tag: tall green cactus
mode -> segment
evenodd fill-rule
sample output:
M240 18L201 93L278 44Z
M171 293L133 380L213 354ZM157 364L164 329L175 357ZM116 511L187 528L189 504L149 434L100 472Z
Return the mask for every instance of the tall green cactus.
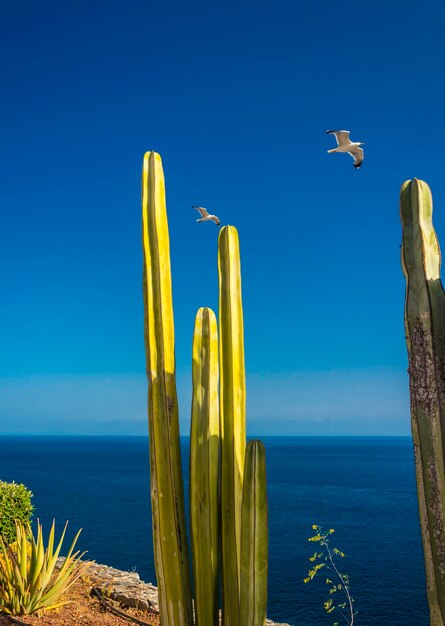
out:
M150 444L151 494L153 525L153 539L162 626L190 626L192 622L190 574L184 508L184 500L179 435L178 409L175 376L174 336L168 226L166 212L164 180L161 158L154 152L147 152L144 157L142 180L143 285L145 316L146 369L149 385L148 408Z
M268 539L266 478L265 450L264 446L260 441L252 440L247 444L245 462L242 509L241 546L240 610L240 626L264 626L266 618L267 599Z
M266 608L267 548L267 505L265 489L264 447L258 442L249 443L246 466L244 341L238 233L233 226L221 228L218 246L220 301L220 413L218 405L218 342L215 316L209 308L199 309L196 320L193 347L193 391L191 437L190 482L191 531L195 592L195 626L218 626L218 561L220 546L224 626L263 626ZM142 180L143 280L145 319L146 366L149 385L148 399L153 537L162 626L193 626L188 547L185 524L175 372L174 339L168 227L166 214L164 180L160 156L151 151L145 155ZM247 476L243 494L243 471Z
M239 626L239 604L241 525L241 510L246 439L245 418L245 384L243 318L241 291L241 281L238 234L234 226L224 226L219 233L218 254L220 309L219 315L220 337L220 400L221 448L221 524L223 613L224 626Z
M401 215L403 230L402 255L402 265L406 280L405 327L409 364L412 427L414 445L420 518L425 558L427 588L431 626L445 626L445 620L445 381L445 295L440 278L440 250L432 222L432 197L428 185L422 181L415 179L403 184L401 191Z
M219 414L218 391L218 345L216 316L210 308L200 308L196 316L193 343L192 377L193 381L192 411L190 445L190 516L192 559L195 595L195 622L197 626L218 626L218 580L219 548L219 492L218 485L219 463Z

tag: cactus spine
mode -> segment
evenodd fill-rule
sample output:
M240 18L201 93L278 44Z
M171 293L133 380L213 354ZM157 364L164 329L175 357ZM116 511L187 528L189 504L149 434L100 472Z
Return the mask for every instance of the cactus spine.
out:
M402 265L406 280L405 327L409 361L411 412L420 518L425 558L426 576L431 626L445 626L445 465L445 295L440 278L440 251L437 237L432 224L432 197L428 185L422 181L415 179L403 184L401 191L401 215L403 231L402 256Z
M164 180L161 157L153 151L144 155L142 183L143 291L144 295L145 317L146 370L149 384L148 407L150 443L150 469L153 528L153 539L162 626L190 626L192 622L190 574L184 508L184 502L179 435L179 428L175 373L174 336L168 228L166 210Z
M220 337L220 413L221 435L221 527L223 612L224 626L239 626L240 545L241 541L241 511L246 438L245 421L245 385L243 319L241 291L241 280L238 233L234 226L224 226L219 233L218 253L220 309L219 315Z
M240 610L240 626L264 626L266 618L267 598L268 540L266 477L265 452L263 444L259 441L254 440L247 443L245 462L242 509L241 548Z
M190 451L190 507L192 560L195 595L195 621L197 626L218 626L219 501L218 484L219 460L219 414L218 391L218 345L216 316L210 308L200 308L196 316L193 343L193 356L192 371L193 385Z

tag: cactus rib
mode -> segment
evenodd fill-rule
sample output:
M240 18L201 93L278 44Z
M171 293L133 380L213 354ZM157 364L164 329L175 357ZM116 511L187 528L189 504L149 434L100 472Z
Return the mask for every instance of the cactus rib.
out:
M146 370L149 385L148 404L150 451L150 472L154 552L162 626L192 626L190 571L185 520L183 486L179 437L179 427L175 371L173 312L172 301L168 226L166 211L164 180L161 157L154 152L147 152L144 157L142 183L143 286L145 317Z
M210 308L200 308L196 316L193 343L193 357L192 370L193 386L190 449L190 507L192 559L195 595L195 626L218 626L218 602L219 502L218 483L219 461L219 414L218 391L218 342L216 316Z

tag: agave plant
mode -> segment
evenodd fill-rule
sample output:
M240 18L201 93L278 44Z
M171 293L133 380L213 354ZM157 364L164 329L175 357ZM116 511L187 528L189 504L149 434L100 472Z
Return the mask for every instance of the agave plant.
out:
M80 534L80 529L76 535L60 569L56 569L56 564L64 539L68 522L66 523L60 539L55 550L55 522L53 521L48 540L48 544L45 550L41 523L37 522L37 539L33 535L29 523L25 524L16 520L16 542L12 545L6 545L4 541L0 536L0 613L11 615L28 615L38 611L53 609L66 604L67 600L57 601L90 566L93 562L80 562L85 553L74 552L74 548Z

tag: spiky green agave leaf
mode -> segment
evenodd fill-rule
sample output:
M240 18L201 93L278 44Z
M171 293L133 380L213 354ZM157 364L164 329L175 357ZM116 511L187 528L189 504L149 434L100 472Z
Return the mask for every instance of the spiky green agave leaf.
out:
M61 568L56 570L56 562L62 546L67 526L66 524L56 550L54 548L55 523L54 520L49 535L47 548L44 547L42 528L41 524L37 522L37 539L34 538L29 524L24 524L17 519L16 524L16 542L12 545L6 545L0 536L0 612L12 615L28 615L44 609L49 610L67 603L67 601L56 602L90 566L93 562L80 562L85 553L73 552L81 531L79 530L73 541Z

